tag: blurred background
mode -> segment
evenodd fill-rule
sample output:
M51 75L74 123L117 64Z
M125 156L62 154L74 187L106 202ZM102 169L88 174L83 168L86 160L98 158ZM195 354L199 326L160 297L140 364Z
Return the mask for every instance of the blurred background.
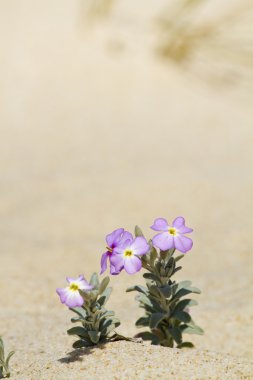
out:
M47 346L50 334L58 335L55 345L65 344L69 347L72 338L64 336L71 314L59 302L54 288L65 286L65 275L74 276L83 273L88 277L100 268L100 258L105 249L104 236L120 226L133 231L135 224L141 225L148 238L153 235L149 228L155 217L164 217L171 221L178 215L184 216L188 225L194 229L194 247L184 260L184 266L178 278L190 279L203 290L199 307L194 310L196 322L206 330L206 337L194 338L198 347L247 356L251 355L253 338L252 269L253 113L253 2L244 0L138 0L53 0L0 0L0 165L1 170L0 185L0 295L1 299L0 330L13 346L22 344L37 353L33 336L42 330L40 349ZM131 277L124 273L111 279L114 289L111 303L122 321L121 333L136 333L134 322L141 313L133 295L124 293L126 286L143 281L140 274ZM18 309L19 325L15 323Z

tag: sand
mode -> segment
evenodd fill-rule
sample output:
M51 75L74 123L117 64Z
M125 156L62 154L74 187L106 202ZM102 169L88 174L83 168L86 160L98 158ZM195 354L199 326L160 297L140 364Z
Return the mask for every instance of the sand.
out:
M217 73L210 55L200 74L198 62L181 66L159 59L154 50L158 36L153 22L163 2L159 1L154 9L150 2L145 8L142 0L138 6L126 1L118 2L110 17L90 26L85 25L81 1L22 1L2 0L0 6L1 71L0 76L1 131L0 148L1 189L0 206L1 221L0 258L0 333L5 340L7 349L17 351L11 362L12 380L119 379L214 379L253 379L252 233L253 144L252 79L242 66L227 79L228 71L223 68ZM88 279L93 271L99 271L99 260L105 248L104 236L119 226L133 231L134 224L140 224L148 238L152 236L151 225L155 217L162 216L170 220L179 215L185 216L188 225L194 229L194 247L183 260L183 268L176 279L191 279L203 292L198 298L199 306L192 311L196 322L205 329L205 336L192 336L196 349L182 350L151 346L145 343L116 342L97 348L72 352L73 337L67 336L66 331L70 326L71 312L59 302L54 289L65 286L65 277L83 273ZM138 330L133 325L141 313L132 293L124 293L128 286L144 282L140 273L133 276L124 273L111 279L114 290L109 305L122 320L118 332L132 337Z

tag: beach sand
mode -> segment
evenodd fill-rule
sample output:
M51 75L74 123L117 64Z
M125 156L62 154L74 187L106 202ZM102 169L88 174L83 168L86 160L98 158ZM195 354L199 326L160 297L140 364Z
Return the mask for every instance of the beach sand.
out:
M141 0L138 5L125 1L118 2L109 17L89 25L83 16L82 1L22 1L2 0L0 6L1 71L0 76L1 129L0 150L1 188L0 207L1 220L0 259L0 332L8 349L17 351L11 361L12 380L147 379L253 379L253 264L252 245L253 139L252 82L242 68L234 72L212 70L213 62L210 57L199 73L194 64L181 66L159 58L154 51L158 37L154 20L164 2L159 1L155 8ZM116 342L94 348L73 352L72 345L74 338L67 335L66 330L71 327L71 312L59 302L55 289L65 286L65 277L83 274L88 279L93 272L100 270L100 258L105 249L104 236L120 226L132 231L135 224L140 225L149 239L153 234L149 227L157 216L165 217L170 221L182 214L193 229L194 246L182 261L183 267L176 279L189 279L202 290L197 307L191 310L195 320L205 331L205 336L189 336L197 348L181 350L152 346L146 343ZM123 273L110 279L114 289L108 307L116 312L122 323L117 332L130 336L136 335L135 320L143 314L132 294L124 291L129 285L144 284L141 273L132 276Z

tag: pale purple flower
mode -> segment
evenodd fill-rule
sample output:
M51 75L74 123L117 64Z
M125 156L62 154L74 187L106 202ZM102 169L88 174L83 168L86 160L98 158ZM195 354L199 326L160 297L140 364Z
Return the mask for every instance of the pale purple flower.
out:
M90 290L94 287L91 285L85 280L83 275L81 275L76 279L69 277L65 278L69 284L67 287L63 288L57 288L56 291L59 296L62 303L71 308L78 307L82 306L84 302L84 298L80 295L79 290L88 291L86 290Z
M107 261L109 258L110 266L110 272L112 275L119 274L122 268L115 269L115 267L112 263L111 259L114 254L115 256L115 249L119 244L123 244L127 239L133 239L131 234L123 229L124 228L120 228L115 230L110 234L106 235L107 251L102 255L101 260L101 270L100 274L104 273L107 268Z
M154 224L150 227L156 231L160 231L162 232L156 235L152 239L154 246L155 246L164 251L170 249L176 249L181 252L185 253L191 249L193 244L192 240L188 237L184 236L185 233L189 233L193 231L192 229L185 226L185 219L182 217L177 217L173 222L171 227L168 223L167 220L163 218L159 218L155 219Z
M150 248L145 238L143 237L137 237L134 239L129 239L115 248L115 254L111 258L111 262L114 266L116 270L120 270L124 268L128 274L133 274L141 270L142 264L141 259L138 257L146 254Z

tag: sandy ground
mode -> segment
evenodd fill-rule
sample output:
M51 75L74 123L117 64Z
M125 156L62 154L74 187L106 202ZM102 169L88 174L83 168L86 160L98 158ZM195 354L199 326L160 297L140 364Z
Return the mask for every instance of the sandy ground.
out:
M150 1L145 8L143 0L134 10L130 2L121 1L110 18L88 28L82 15L83 5L76 1L26 1L2 0L0 4L0 95L1 113L0 166L1 172L0 223L0 332L6 342L7 350L16 349L12 362L12 380L123 379L205 379L253 379L253 308L252 301L253 269L252 241L253 141L252 83L248 78L227 84L209 77L211 64L198 76L198 71L159 60L152 50L157 36L148 22L154 11ZM99 270L99 261L105 245L104 236L119 226L132 230L135 224L141 225L149 238L152 234L148 227L156 216L164 216L170 220L179 215L184 215L190 227L194 228L194 248L184 259L184 267L177 279L189 279L204 292L198 298L200 305L193 311L196 322L205 329L205 337L192 337L197 349L190 350L166 349L139 343L118 342L94 349L71 353L72 338L65 334L69 327L71 314L59 301L54 289L65 285L65 277L84 273L86 277ZM123 273L111 280L114 290L110 304L122 321L119 333L132 336L137 332L134 322L141 313L132 293L125 294L126 286L144 282L140 274L131 277Z

